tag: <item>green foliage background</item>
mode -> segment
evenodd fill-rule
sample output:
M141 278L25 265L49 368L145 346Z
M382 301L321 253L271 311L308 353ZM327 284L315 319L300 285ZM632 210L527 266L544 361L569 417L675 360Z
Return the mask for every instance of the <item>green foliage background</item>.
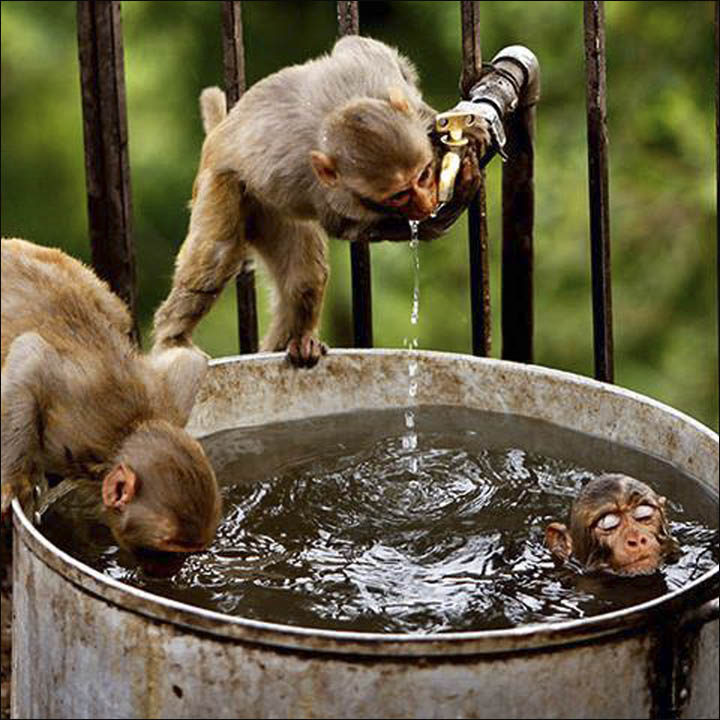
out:
M718 393L713 34L713 2L606 2L608 67L612 257L617 382L679 408L714 428L718 428ZM543 90L537 125L535 286L536 363L592 375L592 340L587 203L587 169L581 2L482 2L483 50L488 57L507 44L526 44L540 58ZM147 334L153 310L168 292L175 254L184 237L188 218L186 206L203 137L196 102L201 88L222 81L218 2L123 2L123 14L133 200L142 326ZM84 259L89 258L74 2L3 2L2 11L2 233L60 247ZM458 2L361 2L361 32L397 45L418 64L427 100L439 110L455 105L460 67L460 11ZM245 41L249 84L283 66L329 51L336 33L333 2L244 2ZM420 347L470 352L467 241L464 217L447 236L421 248ZM400 348L408 332L412 290L411 258L406 244L386 244L372 248L375 345ZM332 241L332 279L325 307L322 334L334 347L351 344L349 253L346 243ZM196 341L214 356L237 352L234 294L227 291L196 333ZM496 160L488 172L489 220L492 241L493 355L499 356L500 169ZM268 316L267 282L260 278L261 329Z

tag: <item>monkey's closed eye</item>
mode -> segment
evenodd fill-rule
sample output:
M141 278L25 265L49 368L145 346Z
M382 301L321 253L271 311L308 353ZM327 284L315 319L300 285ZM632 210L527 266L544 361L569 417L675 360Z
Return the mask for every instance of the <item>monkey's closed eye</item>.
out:
M404 205L409 201L410 197L410 190L404 190L391 196L384 201L385 204L396 207Z
M636 507L633 512L633 518L640 521L647 520L651 518L655 513L655 507L651 505L647 504L641 504Z
M421 174L418 179L418 183L423 186L427 183L431 176L432 168L432 163L428 163L423 170Z
M606 531L614 529L619 526L620 522L620 516L615 513L608 513L604 515L597 521L596 526L602 530L606 530Z

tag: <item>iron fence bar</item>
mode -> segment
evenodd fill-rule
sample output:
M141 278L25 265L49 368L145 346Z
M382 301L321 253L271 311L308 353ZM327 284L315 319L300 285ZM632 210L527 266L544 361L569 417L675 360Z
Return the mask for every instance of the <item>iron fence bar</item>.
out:
M720 387L720 232L717 226L717 214L720 209L720 0L716 0L715 5L715 97L716 131L716 305L718 332L717 340L718 344L718 383Z
M131 234L132 216L125 85L123 59L123 45L120 1L100 0L93 2L82 0L77 3L77 22L89 230L92 264L99 276L108 282L112 290L126 302L133 320L132 335L135 342L139 343L135 257Z
M469 251L472 351L474 355L483 356L489 355L491 348L491 318L489 272L489 252L486 205L485 172L483 167L481 186L476 197L468 204L468 237ZM461 0L462 49L462 67L460 83L461 96L465 98L481 76L482 64L480 33L480 3L475 0Z
M507 116L505 122L508 140L507 151L508 157L502 171L502 269L501 292L502 320L502 359L529 363L533 361L533 234L534 212L534 138L535 104L521 107Z
M603 0L584 0L584 36L587 82L587 118L590 221L595 378L608 382L614 382L609 219L608 159L604 9Z
M372 307L371 272L371 261L368 241L355 241L350 244L352 290L352 307L354 347L369 348L373 346ZM337 5L337 12L338 32L340 36L355 34L359 34L359 5L357 1L346 1L338 0Z
M228 110L234 105L246 90L245 64L241 1L223 0L221 4L224 81ZM244 262L242 267L236 278L236 294L238 326L239 353L244 354L257 352L259 344L254 269L250 260Z

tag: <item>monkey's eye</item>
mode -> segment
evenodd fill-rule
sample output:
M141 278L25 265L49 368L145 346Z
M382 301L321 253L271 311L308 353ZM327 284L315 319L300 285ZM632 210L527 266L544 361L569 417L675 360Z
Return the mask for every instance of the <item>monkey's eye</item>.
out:
M655 508L648 504L640 504L634 509L633 513L633 517L635 520L642 521L648 520L653 517L655 512Z
M418 179L418 183L422 186L426 186L432 178L432 163L428 163L423 170Z
M391 196L384 201L384 204L395 207L403 206L409 201L410 197L410 190L404 190Z
M619 526L620 522L620 516L615 513L608 513L604 515L597 521L596 526L602 530L608 531L614 529Z

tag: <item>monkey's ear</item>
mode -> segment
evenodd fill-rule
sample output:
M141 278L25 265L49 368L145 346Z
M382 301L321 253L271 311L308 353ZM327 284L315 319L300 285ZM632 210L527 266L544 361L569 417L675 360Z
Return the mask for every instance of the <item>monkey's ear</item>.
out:
M398 87L393 86L388 88L388 99L392 107L397 110L406 114L409 114L410 108L407 98L403 90Z
M321 183L327 186L333 186L337 184L339 178L335 163L333 159L324 153L319 151L311 151L310 158L311 164L316 175Z
M572 553L572 540L566 526L560 523L552 523L546 528L545 535L545 543L552 553L553 557L562 562L566 561Z
M123 462L116 466L104 477L102 485L102 497L104 506L109 509L114 509L120 511L124 510L126 506L134 497L139 487L139 480L134 472L127 466Z

